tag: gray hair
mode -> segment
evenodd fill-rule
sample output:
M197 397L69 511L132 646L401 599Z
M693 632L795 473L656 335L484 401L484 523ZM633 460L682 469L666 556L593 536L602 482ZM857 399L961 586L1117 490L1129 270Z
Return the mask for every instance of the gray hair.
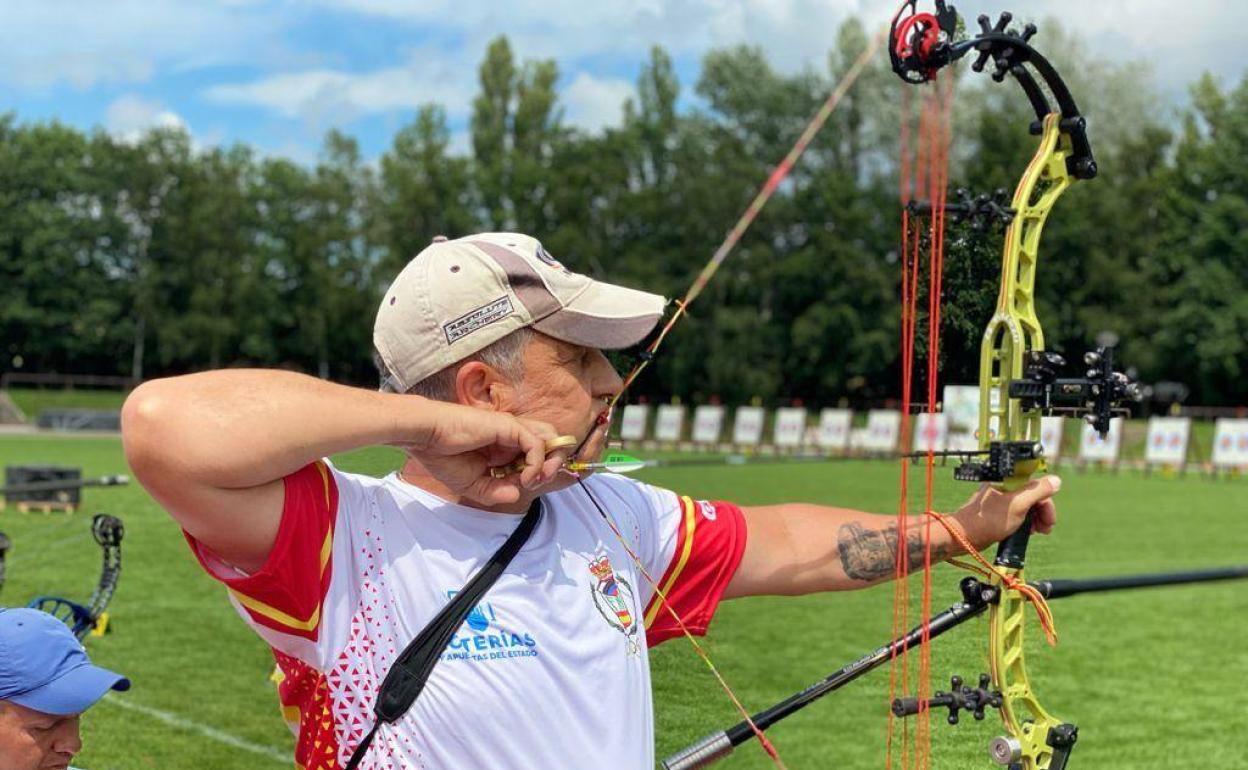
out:
M412 385L403 393L440 401L453 402L455 398L456 373L463 364L476 361L486 364L510 380L519 381L524 375L523 351L537 333L527 327L522 327L476 352ZM373 361L378 370L380 379L379 391L386 393L398 393L392 374L379 352L373 349Z

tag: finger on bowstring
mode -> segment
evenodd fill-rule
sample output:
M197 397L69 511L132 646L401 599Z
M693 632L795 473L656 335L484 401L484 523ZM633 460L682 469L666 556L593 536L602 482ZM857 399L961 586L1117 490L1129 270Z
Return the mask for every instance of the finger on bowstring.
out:
M526 463L521 472L520 483L527 488L533 488L553 477L569 452L573 451L579 442L575 436L569 435L558 435L545 440L543 444L543 453L540 461L535 465L531 464L526 456Z
M495 478L487 476L480 478L472 484L468 492L469 498L488 504L502 504L513 503L519 500L521 496L521 491L517 476L512 476L505 478Z
M520 439L520 446L523 453L524 467L521 472L520 482L527 486L540 470L547 454L545 438L523 422L517 420L516 427L517 433Z
M547 455L541 468L540 481L544 483L554 478L562 467L584 443L577 436L568 434L556 436L546 442L546 449Z
M537 486L541 483L543 474L543 466L540 464L537 465L527 464L521 471L519 478L519 484L527 489L531 489Z
M557 449L547 456L540 470L540 483L548 481L556 476L560 470L570 458L574 448Z

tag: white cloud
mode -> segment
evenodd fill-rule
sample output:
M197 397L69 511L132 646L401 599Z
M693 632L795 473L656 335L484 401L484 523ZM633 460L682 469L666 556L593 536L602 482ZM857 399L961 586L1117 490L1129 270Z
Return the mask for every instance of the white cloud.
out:
M468 108L467 99L474 86L475 68L454 67L453 58L439 51L422 50L412 54L406 64L360 73L324 68L278 74L245 83L223 84L206 89L204 96L211 101L224 104L242 104L267 108L285 117L301 119L316 128L343 124L361 116L415 108L426 103L437 103L444 106L452 117L464 117Z
M187 124L180 116L157 103L133 94L127 94L111 102L106 111L105 124L110 133L125 141L135 141L152 128L177 128L188 130Z
M831 36L841 22L852 14L883 23L892 5L874 0L651 0L586 4L581 0L512 0L504 4L489 0L429 0L320 0L322 5L357 13L379 16L423 30L437 29L455 33L474 57L478 57L488 41L501 34L507 35L520 57L566 59L583 57L622 56L631 60L642 57L651 45L661 45L674 54L699 56L709 48L740 43L764 45L784 69L812 63L822 64Z
M348 25L352 17L382 19L409 26L423 38L453 41L443 55L472 70L489 40L506 33L522 58L556 58L568 74L579 70L579 58L639 61L651 45L662 45L678 57L699 57L711 48L742 43L761 46L782 71L811 65L820 69L839 23L854 14L873 24L884 24L896 3L884 0L618 0L603 4L576 0L316 0L318 5L335 10ZM41 89L64 82L82 90L98 84L145 82L166 72L218 64L243 64L276 73L296 61L324 62L322 53L292 32L312 17L312 3L294 4L256 0L42 0L6 3L0 33L0 80L22 88ZM1205 68L1235 78L1243 71L1239 40L1248 18L1248 4L1223 0L1188 0L1176 7L1172 0L959 0L957 4L973 28L976 14L1013 6L1020 16L1055 17L1085 37L1096 54L1119 60L1144 58L1163 63L1158 75L1177 83L1190 82Z
M406 55L406 61L368 71L322 66L276 72L249 82L218 84L204 93L211 102L257 106L284 117L298 119L318 130L368 116L414 109L431 101L444 107L455 130L467 120L477 88L476 72L488 43L499 35L507 35L518 60L555 58L561 70L561 101L567 122L591 131L619 123L623 100L633 91L632 80L653 45L661 45L681 61L697 60L710 49L743 43L761 47L778 70L790 72L808 67L823 71L837 28L845 19L857 15L873 26L886 23L895 6L876 0L643 0L631 2L585 3L580 0L514 0L503 4L486 0L321 0L319 4L345 16L375 17L419 31L422 39L436 41ZM1189 0L1182 31L1166 28L1175 24L1162 0L1107 0L1089 5L1085 0L1034 0L1020 8L1031 18L1060 17L1087 41L1093 55L1114 59L1155 58L1156 51L1168 48L1166 74L1175 83L1189 82L1210 61L1203 52L1217 49L1213 37L1229 34L1210 17L1225 12L1214 0ZM972 26L978 12L995 12L999 0L962 0L958 4ZM1248 16L1244 10L1232 10L1230 16Z
M598 131L607 126L618 126L622 121L624 101L635 93L633 84L625 80L597 78L585 72L577 74L561 95L566 111L565 115L567 123L591 131Z
M561 105L568 123L593 131L619 122L620 106L653 45L665 47L684 74L710 49L739 44L756 45L781 72L824 68L839 25L853 15L873 26L885 24L895 7L895 0L616 0L606 3L560 0L320 0L298 3L279 0L41 0L5 3L0 33L0 81L19 96L66 84L80 90L108 87L122 92L141 82L144 95L159 93L167 107L130 94L112 102L106 124L119 135L190 114L199 122L228 121L222 134L254 142L253 129L290 131L281 119L302 121L313 133L367 116L396 126L403 113L431 101L446 109L456 146L467 147L466 123L477 87L477 70L489 41L506 34L518 60L554 59L560 68ZM1186 0L1178 9L1171 0L953 0L974 28L974 16L1013 6L1020 17L1061 19L1068 31L1083 38L1091 55L1117 61L1150 59L1165 94L1181 101L1184 87L1207 68L1229 85L1244 74L1239 38L1248 21L1248 4L1213 0ZM356 58L354 53L379 21L423 43L413 51L381 50ZM193 99L258 108L277 119L274 123L222 109L222 117L203 117ZM170 73L194 73L195 90L161 91ZM326 18L343 30L338 47L317 44Z
M675 3L659 1L587 5L579 0L518 0L504 4L482 0L428 0L321 0L321 5L341 11L379 17L419 29L423 35L446 42L412 51L403 64L362 72L326 66L275 73L251 81L215 85L203 93L211 102L261 107L316 128L343 124L359 117L415 108L431 102L444 106L453 127L467 119L477 87L477 70L487 45L499 35L507 35L517 60L554 58L561 69L561 97L567 123L592 131L621 122L623 100L633 92L633 79L599 74L584 63L585 58L607 63L612 70L637 71L652 45L662 45L676 55L699 56L711 47L744 42L764 43L783 69L823 63L829 40L809 33L811 29L833 29L867 0L784 0L775 3L756 0L697 0Z
M413 110L424 104L436 103L445 108L452 124L462 122L470 113L472 94L476 91L475 67L465 63L448 67L449 58L441 54L422 54L405 66L364 73L353 73L324 69L276 75L245 83L217 85L204 92L207 99L221 104L239 104L262 107L288 118L298 119L318 129L331 125L340 125L363 116L382 114L398 110ZM631 82L613 78L599 78L582 71L576 74L570 83L560 90L567 123L593 132L621 122L623 101L635 90Z
M277 57L286 54L279 38L280 16L261 6L181 0L112 0L103 3L84 0L44 0L5 3L0 33L0 80L24 89L43 90L63 83L80 90L103 84L145 82L165 72L209 64L255 62L261 57Z
M778 69L790 71L809 66L822 70L839 24L854 15L873 26L886 24L898 3L881 0L626 0L606 3L586 3L581 0L456 0L320 0L320 4L349 12L382 17L426 31L438 29L456 37L475 62L491 38L506 33L520 57L556 58L567 73L570 62L583 57L615 57L638 62L651 45L661 45L675 56L699 57L712 48L743 43L761 46ZM1163 87L1191 83L1204 69L1236 81L1244 71L1240 40L1248 19L1248 3L1219 0L1186 0L1179 7L1169 0L955 0L973 30L977 14L1012 9L1018 18L1060 19L1067 28L1083 37L1094 54L1114 61L1145 60L1155 62ZM919 8L931 8L925 0Z

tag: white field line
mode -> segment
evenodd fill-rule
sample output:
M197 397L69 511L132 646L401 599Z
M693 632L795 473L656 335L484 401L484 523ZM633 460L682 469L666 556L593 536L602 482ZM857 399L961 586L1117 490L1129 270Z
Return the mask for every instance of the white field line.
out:
M294 759L292 754L267 746L252 742L210 726L184 718L173 713L138 704L124 696L109 694L102 699L109 704L140 713L171 726L194 732L223 744L264 757L278 763L293 766Z

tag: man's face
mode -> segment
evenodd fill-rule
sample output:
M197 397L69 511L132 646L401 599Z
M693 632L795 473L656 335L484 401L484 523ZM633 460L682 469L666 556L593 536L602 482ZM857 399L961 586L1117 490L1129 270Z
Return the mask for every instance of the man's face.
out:
M525 372L523 380L515 386L513 402L505 405L506 410L518 416L548 422L562 434L575 435L579 441L589 437L576 459L586 461L596 460L604 447L608 425L598 420L606 412L608 402L621 388L623 382L602 351L566 343L538 333L524 350ZM566 486L569 480L559 486Z
M50 715L9 702L0 702L0 768L7 770L64 770L81 748L78 715L64 716Z

